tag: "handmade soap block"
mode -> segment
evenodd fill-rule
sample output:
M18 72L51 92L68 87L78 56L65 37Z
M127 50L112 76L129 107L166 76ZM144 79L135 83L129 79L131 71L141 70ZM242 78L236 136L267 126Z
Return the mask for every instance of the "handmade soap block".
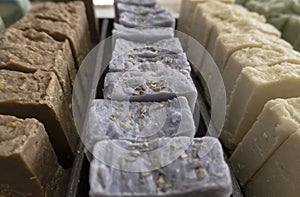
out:
M226 33L219 35L215 42L214 50L211 54L216 63L219 68L220 72L223 72L224 68L224 67L227 63L230 56L236 51L240 50L244 48L261 47L265 44L273 44L290 49L294 49L293 48L289 43L284 40L274 36L265 34L266 33L262 33L256 32L258 33Z
M285 26L283 32L283 38L287 40L288 41L293 44L294 48L299 51L300 49L300 35L299 37L300 31L300 19L299 15L294 15L296 16L291 16Z
M114 43L116 39L121 38L130 41L146 43L160 41L158 40L170 39L174 37L174 29L172 28L154 27L156 28L128 28L116 23L114 23L113 38Z
M300 128L300 98L286 99L288 100L280 99L272 100L267 103L258 118L242 141L232 155L230 159L235 175L238 179L241 185L245 185L250 179L264 164L284 141L292 134Z
M134 49L126 52L126 53L111 60L109 66L109 72L138 71L144 72L149 71L157 72L163 69L167 69L169 68L179 70L177 71L184 70L189 73L191 72L191 68L188 61L185 53L176 54L171 51L162 49L155 47L143 47L145 48Z
M163 153L159 151L161 147L166 146L168 155L174 152L182 151L178 159L165 166L156 170L147 172L128 172L109 167L104 164L99 160L95 159L91 162L90 175L90 196L94 197L103 196L148 196L152 197L157 196L217 196L230 196L232 189L230 174L229 169L223 158L223 153L221 145L216 138L207 137L195 139L188 139L192 142L185 150L181 142L183 138L177 137L175 138L162 138L148 143L132 144L126 141L110 141L111 143L106 141L98 142L94 149L94 154L95 158L99 158L105 149L107 158L110 156L116 156L115 147L119 146L128 150L134 150L142 155L148 154L152 156L150 150L157 150L157 154L153 154L154 158L156 156L163 158ZM127 153L128 155L122 155L115 160L119 162L119 166L136 166L142 162L145 166L150 165L156 166L158 161L154 159L152 163L143 163L141 156L137 156ZM116 146L111 145L113 142Z
M261 197L270 195L271 196L286 196L295 197L299 196L300 190L298 182L300 177L300 159L297 155L300 150L300 130L291 135L279 148L274 154L266 163L257 173L245 187L245 194L248 196L254 196Z
M4 0L0 1L0 14L4 22L7 27L9 26L18 20L26 14L26 13L30 8L30 1L28 0Z
M69 103L66 103L62 89L55 74L51 72L45 72L39 70L32 74L6 70L0 70L0 114L11 115L23 118L32 117L37 119L44 124L52 145L60 162L64 166L71 166L73 159L73 155L77 141L77 135L69 107Z
M4 30L5 28L5 26L1 16L0 17L0 31Z
M164 12L156 14L138 15L132 13L126 12L124 12L120 14L119 23L127 27L135 28L142 27L168 27L175 28L175 20L174 16L170 13L168 12Z
M130 50L148 47L155 47L159 49L163 49L176 53L183 53L183 49L180 41L178 38L174 38L156 41L157 42L149 42L145 43L129 41L124 39L119 38L121 39L117 39L115 45L112 56L112 59L117 58L117 57L122 55L125 53L129 52Z
M163 137L185 136L190 137L194 137L196 131L192 113L185 97L179 97L165 102L120 102L108 100L94 100L89 111L87 134L89 141L88 146L89 144L92 148L96 142L106 139L125 139L134 142L142 142Z
M133 5L121 3L117 3L117 9L119 14L123 13L124 12L131 13L137 15L142 15L155 14L159 14L163 12L167 12L168 11L164 8L158 5L156 5L152 7L146 7L138 5Z
M180 72L174 69L163 69L154 73L153 71L143 72L135 71L108 73L105 78L104 87L104 98L109 99L123 101L147 101L145 102L154 101L165 101L169 99L173 98L177 96L185 96L187 99L190 107L193 112L196 103L197 97L197 91L195 86L188 72ZM174 79L176 79L176 83L174 83Z
M65 173L61 166L58 164L56 156L50 143L46 132L44 126L35 119L21 119L11 116L6 116L0 115L0 184L0 196L32 196L36 197L53 196L64 196L67 184L67 178Z
M224 68L222 75L224 82L225 87L228 101L230 101L230 97L234 88L237 79L242 69L246 67L271 66L283 62L296 63L300 63L300 53L296 51L289 49L285 47L272 44L265 43L262 47L256 48L257 47L251 48L252 47L242 49L233 53L228 60L228 61Z
M132 5L134 5L148 7L152 7L156 5L156 0L115 0L115 3L119 4L120 3Z
M58 41L65 41L65 39L68 39L71 45L72 50L74 58L78 67L89 51L91 47L91 43L87 19L85 14L85 10L84 3L79 1L74 1L67 3L55 3L51 2L34 4L30 12L18 22L13 26L16 28L21 30L36 29L34 30L45 32L51 36Z
M259 114L261 113L264 106L269 100L279 98L285 98L300 97L299 87L300 89L300 66L296 64L286 63L282 63L277 65L269 67L265 66L257 67L247 67L243 69L237 81L236 86L232 94L227 111L227 115L222 133L221 138L225 145L230 148L237 146L256 120Z

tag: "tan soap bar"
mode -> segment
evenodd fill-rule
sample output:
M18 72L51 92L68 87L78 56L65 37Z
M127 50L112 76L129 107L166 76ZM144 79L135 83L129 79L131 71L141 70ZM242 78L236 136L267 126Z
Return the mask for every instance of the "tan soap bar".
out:
M240 73L243 68L247 67L270 66L284 62L295 63L300 64L300 53L296 51L289 49L285 47L276 45L276 43L272 44L265 43L262 47L258 47L250 48L252 47L242 49L233 53L228 60L227 64L226 64L222 73L223 78L227 96L228 102L230 102L230 97Z
M224 68L224 65L227 64L228 59L234 52L244 48L251 47L261 47L266 43L270 44L274 44L291 49L293 48L288 42L275 36L259 32L253 33L228 33L220 34L217 38L215 42L214 50L211 54L216 63L219 68L220 72L222 72Z
M25 30L24 31L20 30L11 27L3 31L0 35L0 44L9 43L15 43L22 44L30 46L34 46L42 51L47 51L52 54L57 56L57 59L53 58L58 65L63 66L68 68L69 76L72 82L75 80L77 70L76 69L75 64L70 46L69 41L65 40L61 42L55 40L50 36L44 32L39 32L33 29Z
M41 197L48 196L64 196L66 191L67 178L65 173L61 166L58 164L56 156L50 143L46 132L44 126L35 119L19 119L15 117L0 115L0 192L0 196L12 197L23 196Z
M269 101L266 105L256 121L235 150L230 159L233 170L241 185L245 185L250 179L263 165L267 160L288 137L300 128L300 98L294 98L290 99L278 99Z
M228 148L233 149L237 146L256 120L259 115L262 111L264 106L269 100L279 98L285 98L300 97L300 64L282 63L277 65L269 67L268 66L256 67L247 67L243 69L238 79L229 104L227 111L227 116L225 121L223 130L221 134L221 138L223 142Z
M44 124L49 137L60 163L65 166L71 166L73 159L73 155L77 141L77 134L68 105L65 100L64 95L57 78L55 74L51 72L45 72L39 70L32 74L6 70L0 70L0 114L11 115L23 118L32 117L37 119Z
M258 21L265 22L265 18L262 16L252 12L250 12L242 6L234 4L227 4L215 1L209 1L209 2L198 4L195 13L194 18L197 20L193 20L191 35L198 41L206 48L208 47L208 41L211 35L212 29L213 26L222 23L228 22L238 21L242 18L251 18Z
M275 196L286 197L284 196L293 197L298 197L300 193L299 181L300 179L300 159L299 155L300 149L300 130L290 136L279 148L274 154L266 163L257 173L246 186L244 190L247 197L248 196L264 197L267 196Z
M56 3L50 2L33 4L33 5L29 13L14 25L15 28L23 30L32 29L39 31L45 32L51 36L56 40L61 41L68 39L70 43L77 66L79 66L91 48L91 42L87 19L85 9L84 3L79 1L73 1L75 2L63 3Z

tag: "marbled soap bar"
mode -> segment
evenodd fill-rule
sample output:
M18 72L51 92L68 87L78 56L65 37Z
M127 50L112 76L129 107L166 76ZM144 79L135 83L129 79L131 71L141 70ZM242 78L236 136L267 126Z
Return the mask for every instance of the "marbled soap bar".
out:
M0 115L0 192L0 196L12 197L19 196L32 196L36 197L53 196L63 196L65 192L67 184L67 177L62 167L58 164L56 156L51 145L47 134L43 125L35 119L19 119L15 117Z
M185 53L176 54L171 51L166 50L155 47L145 47L141 49L134 49L130 51L126 52L126 53L111 60L109 66L109 71L112 72L139 71L143 72L150 71L158 71L169 68L179 70L184 70L190 73L191 72L191 68L188 61Z
M129 41L121 38L116 40L115 46L113 51L112 58L113 59L126 53L134 49L136 50L140 48L151 47L155 47L159 49L163 49L174 53L183 53L183 49L180 40L177 38L173 38L162 40L161 40L154 42L148 42L146 43Z
M51 2L34 4L30 12L13 26L16 28L21 30L36 29L34 30L45 32L51 36L58 41L63 41L66 39L68 39L71 45L73 56L76 62L76 65L79 66L86 55L89 51L91 47L90 33L89 32L87 17L86 16L84 3L79 1L73 1L75 2L63 3L55 3Z
M148 14L143 16L141 15L136 15L131 13L125 12L124 12L120 14L119 23L127 27L135 28L144 27L168 27L175 28L175 20L174 16L170 13L168 12L164 12L156 14Z
M207 137L195 139L186 139L191 142L186 146L182 144L186 138L175 137L177 138L163 138L147 143L133 144L127 141L102 141L97 143L94 149L94 153L95 159L91 162L90 175L90 196L94 197L105 196L173 196L177 197L182 196L208 196L221 197L230 196L232 189L230 173L229 169L223 158L223 153L221 145L216 138ZM101 158L104 150L107 157L114 157L119 162L115 165L124 166L138 166L145 165L145 169L149 166L160 166L156 163L164 162L169 159L162 156L165 154L169 156L178 154L174 161L153 171L137 172L128 172L109 167L95 158ZM133 150L136 153L141 152L140 156L132 154L128 151L127 154L121 155L116 154L117 147L121 147L128 150ZM148 153L151 163L143 162L142 156ZM165 146L165 152L159 150ZM162 160L154 159L156 157ZM156 149L157 153L153 153ZM153 160L150 159L153 155Z
M259 115L262 111L264 106L269 100L279 98L291 98L300 96L299 88L300 88L300 64L282 63L274 66L247 67L243 69L238 79L229 103L227 112L227 116L221 136L221 139L227 147L232 148L236 147L247 133L256 120Z
M154 101L166 101L177 96L185 96L187 99L190 107L193 112L196 102L198 93L196 88L188 72L181 71L181 72L174 69L163 69L156 72L151 71L145 72L133 71L108 73L105 78L104 87L104 98L109 99L123 101L147 101L145 102ZM174 83L174 79L176 79L176 83Z
M154 27L156 28L128 28L122 25L115 23L114 24L113 37L113 41L115 41L115 39L120 38L130 41L146 43L160 41L158 40L170 39L174 37L174 29L172 28Z
M251 178L273 154L286 139L300 128L300 98L293 98L291 99L278 99L269 101L264 107L262 112L247 134L232 155L230 159L235 174L238 179L240 184L245 185Z
M9 26L18 20L23 17L30 8L30 1L28 0L1 0L0 3L0 14L4 22L7 27Z
M158 14L159 14L163 12L167 12L168 11L164 8L158 5L156 5L153 7L147 7L135 5L130 5L122 3L117 3L117 9L119 13L120 14L124 12L130 13L138 15Z
M142 142L163 137L183 136L194 137L195 133L195 126L192 113L185 97L179 97L165 102L122 102L107 100L94 100L90 109L89 114L87 132L87 137L89 140L89 144L92 148L96 142L106 139L123 139L135 142Z
M63 91L55 74L51 72L45 72L39 70L32 74L6 70L0 70L0 114L11 115L23 118L33 117L43 123L50 138L52 144L60 163L64 166L71 166L75 149L77 142L77 134L69 107L69 103L67 103Z

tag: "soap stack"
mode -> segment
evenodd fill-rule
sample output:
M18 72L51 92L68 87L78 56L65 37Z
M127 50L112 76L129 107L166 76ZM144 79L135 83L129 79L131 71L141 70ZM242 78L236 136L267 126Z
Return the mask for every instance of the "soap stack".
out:
M193 117L193 113L197 98L197 91L190 75L191 68L178 38L174 37L175 19L168 11L156 4L154 0L119 0L115 2L117 21L114 25L113 36L114 44L112 58L109 64L109 72L105 75L103 94L105 99L98 99L94 100L89 111L86 141L87 148L92 151L93 158L90 167L90 196L201 196L230 196L232 189L229 169L224 160L222 148L218 140L210 137L194 138L196 132Z
M223 78L227 95L227 115L221 136L221 140L228 149L234 152L230 160L233 165L234 171L240 183L243 187L246 195L253 196L264 196L268 195L277 196L297 196L300 192L297 184L300 180L299 160L294 158L291 154L299 152L299 139L297 131L299 108L298 108L300 93L300 54L287 42L280 38L281 34L276 28L266 22L265 17L249 11L239 5L223 3L219 1L200 1L188 0L183 2L183 9L196 4L193 16L182 15L180 20L186 21L187 17L194 18L189 30L181 29L191 35L206 48L215 61ZM287 155L287 151L292 152Z
M63 196L66 188L67 177L62 167L71 167L78 139L71 112L71 97L73 85L78 66L91 47L84 4L80 2L64 3L49 3L34 4L28 14L11 26L0 33L0 137L0 196Z
M300 2L297 0L267 0L263 1L253 0L237 0L237 3L244 5L248 9L259 13L265 16L268 22L272 24L282 32L282 37L293 45L296 50L300 51L300 16L299 18L300 10Z

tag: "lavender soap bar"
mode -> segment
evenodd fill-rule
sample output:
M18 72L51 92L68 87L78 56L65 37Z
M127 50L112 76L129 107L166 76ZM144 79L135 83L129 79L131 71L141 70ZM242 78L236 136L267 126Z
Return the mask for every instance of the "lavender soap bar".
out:
M88 125L88 133L87 137L89 141L89 144L92 148L96 142L106 139L125 139L134 142L138 141L140 142L165 137L181 136L194 137L195 133L195 129L193 117L187 101L185 97L179 97L165 102L120 102L108 100L94 100L89 112Z
M140 27L168 27L175 28L175 19L173 15L171 13L167 12L160 13L156 14L149 14L144 16L140 15L136 15L132 13L125 12L120 14L119 23L127 27L135 28Z
M118 3L117 6L118 13L120 14L124 12L130 13L138 15L156 14L162 13L167 11L166 9L158 5L156 5L152 7L147 7L135 5L131 5L122 3Z
M163 69L156 72L150 71L146 72L130 71L122 73L123 72L111 72L106 75L104 83L104 98L109 99L123 101L143 101L147 102L154 101L158 102L162 101L166 101L173 98L177 96L185 96L187 99L190 107L193 112L196 103L197 95L197 90L188 72L181 71L181 72L174 69ZM176 83L174 83L174 79L176 79Z
M148 143L134 144L124 141L114 141L110 142L104 141L97 143L94 149L94 154L95 158L102 158L103 150L106 150L105 155L109 158L116 158L115 161L119 161L119 169L123 166L138 166L141 161L141 156L123 155L116 154L116 147L121 147L128 150L135 150L136 153L140 152L141 154L145 153L151 155L148 150L158 150L156 155L163 160L167 160L163 157L164 152L159 150L163 146L165 147L169 145L169 151L167 151L168 156L175 152L182 151L178 158L173 162L156 170L145 172L131 172L116 169L103 164L100 160L95 159L91 162L90 175L90 197L109 196L148 196L152 197L157 196L172 196L179 197L183 196L200 197L223 197L230 196L232 190L230 172L228 167L224 160L222 148L220 142L215 138L207 137L195 139L188 139L191 141L190 145L184 148L180 142L182 137L176 138L162 138ZM150 165L156 166L157 160L153 159Z
M156 5L156 0L115 0L115 3L118 4L120 3L132 5L137 5L147 7L152 7Z

